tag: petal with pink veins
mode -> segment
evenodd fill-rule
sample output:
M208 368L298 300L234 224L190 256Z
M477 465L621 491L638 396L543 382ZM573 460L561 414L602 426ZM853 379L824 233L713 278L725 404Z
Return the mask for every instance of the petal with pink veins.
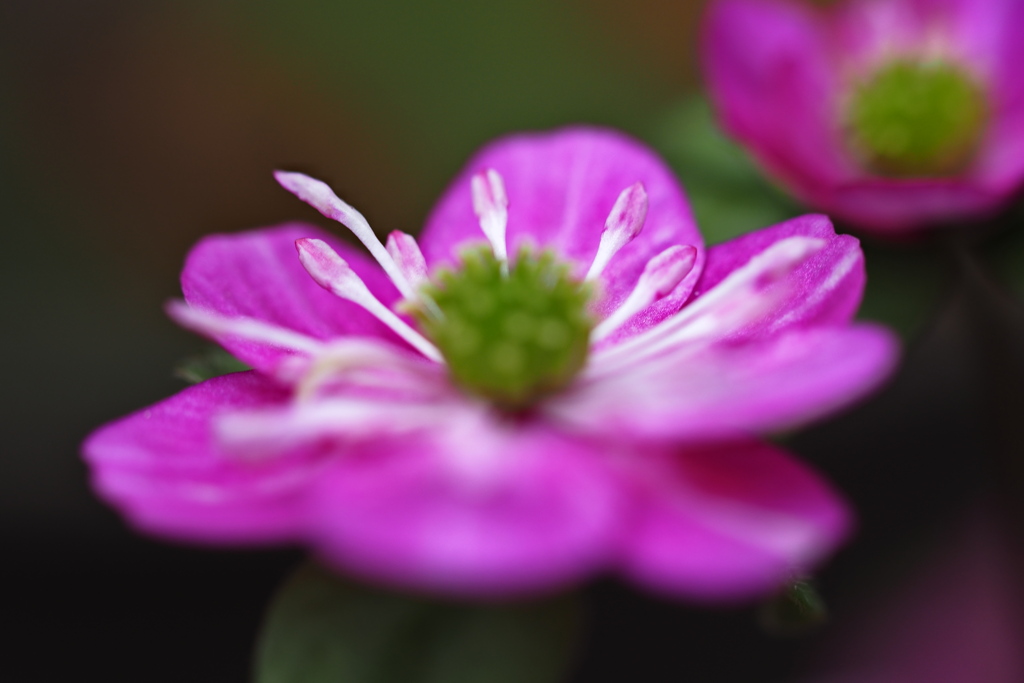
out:
M858 240L852 236L836 234L828 218L820 215L804 215L769 228L752 232L709 249L705 268L688 305L692 305L729 275L775 243L793 236L811 237L825 240L824 247L790 272L779 285L788 287L792 291L769 315L763 316L733 334L734 338L761 337L779 332L793 325L845 324L852 319L860 304L866 281L863 254Z
M897 344L891 333L879 327L864 325L838 328L797 329L767 340L742 343L721 343L697 349L681 348L610 373L584 380L543 406L546 413L582 434L600 434L613 439L675 439L689 442L725 439L795 427L845 406L877 387L896 365Z
M293 223L281 226L231 235L215 235L204 238L190 252L181 276L182 288L187 302L193 307L225 316L253 318L321 340L351 335L378 337L404 345L392 331L356 304L339 299L319 286L300 264L294 244L299 238L316 238L326 242L343 257L374 295L387 306L397 301L398 293L379 266L335 237L314 226ZM228 351L261 371L271 372L291 353L274 345L246 340L237 336L223 336L218 339Z

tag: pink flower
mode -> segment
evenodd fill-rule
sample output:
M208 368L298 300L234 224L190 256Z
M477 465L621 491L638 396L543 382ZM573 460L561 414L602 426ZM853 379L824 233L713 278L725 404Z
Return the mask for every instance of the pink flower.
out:
M278 173L280 184L356 233L382 267L315 226L295 224L205 239L191 251L181 277L186 300L169 307L178 322L212 337L256 370L215 378L98 430L84 445L97 491L139 528L161 536L218 544L301 543L340 570L396 584L468 595L505 595L551 588L599 571L616 570L658 591L702 598L738 598L764 591L822 559L849 531L846 507L813 473L755 435L802 424L848 403L877 385L894 363L895 345L886 331L850 322L864 288L863 258L856 239L835 235L827 218L808 215L705 251L681 190L661 161L638 144L610 131L572 129L503 139L482 150L450 187L428 220L421 242L395 231L382 246L362 216L320 182L296 173Z
M708 88L724 127L778 180L802 201L857 225L886 233L986 216L1003 206L1024 181L1024 81L1019 72L1024 60L1024 3L1019 0L851 0L834 10L818 11L795 3L769 0L718 0L707 13L702 40L702 60Z

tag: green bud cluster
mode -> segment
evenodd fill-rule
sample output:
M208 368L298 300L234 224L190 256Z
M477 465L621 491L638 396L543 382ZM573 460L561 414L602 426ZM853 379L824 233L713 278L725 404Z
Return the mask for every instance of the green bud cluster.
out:
M584 365L594 322L588 311L592 288L572 277L568 265L559 261L553 252L521 248L508 267L496 258L488 244L465 249L460 255L460 268L440 270L421 290L425 303L412 310L421 330L439 348L449 366L453 380L470 393L480 395L506 411L521 411L542 397L566 386Z
M944 61L919 61L903 59L890 62L854 88L847 113L847 124L852 143L871 168L882 174L899 177L948 175L962 169L972 158L984 134L989 115L989 105L983 88L962 68Z

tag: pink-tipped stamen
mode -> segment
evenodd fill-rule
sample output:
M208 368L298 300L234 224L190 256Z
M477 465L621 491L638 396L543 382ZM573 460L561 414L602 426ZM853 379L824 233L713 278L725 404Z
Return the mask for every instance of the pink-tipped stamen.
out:
M420 248L415 238L409 234L396 230L389 234L386 244L386 249L406 279L414 289L420 287L427 279L427 264Z
M303 238L295 241L300 262L312 278L321 286L341 298L351 301L364 308L431 360L441 362L442 356L435 346L396 315L373 295L363 281L331 247L321 240L310 238Z
M605 227L602 233L598 249L585 279L592 280L598 277L618 251L635 238L643 229L648 207L648 196L642 183L638 182L621 192L606 220Z
M755 320L773 306L786 293L768 285L781 279L826 245L822 239L794 236L776 242L676 314L667 318L652 328L618 344L595 351L590 358L588 374L603 374L642 362L668 349L721 338Z
M508 200L503 180L499 173L492 168L474 174L471 180L472 199L474 211L478 217L481 229L491 245L496 258L507 267L507 253L506 232L508 216Z
M257 319L246 317L229 317L221 314L195 308L180 299L168 302L165 309L170 317L185 328L212 338L227 336L235 337L306 355L315 355L324 348L323 342L307 336Z
M343 224L362 242L385 271L405 298L412 300L415 296L415 291L394 259L378 238L363 215L357 210L340 199L326 183L297 172L275 171L274 176L281 186L315 208L325 216Z
M695 247L687 245L675 245L663 251L648 262L634 289L622 304L610 315L596 326L590 336L591 344L596 343L615 331L637 313L669 294L691 271L696 261L697 251Z

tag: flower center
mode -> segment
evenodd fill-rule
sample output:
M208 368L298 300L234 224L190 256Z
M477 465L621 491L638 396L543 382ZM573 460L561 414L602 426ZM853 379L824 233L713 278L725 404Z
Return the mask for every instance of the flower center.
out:
M958 171L969 162L982 138L988 119L989 109L985 91L964 69L944 61L918 61L905 59L891 62L877 70L870 78L855 86L847 115L847 123L851 142L873 170L891 176L940 176Z
M521 248L511 265L498 258L488 244L466 248L460 255L460 268L441 270L419 290L423 302L412 311L421 329L443 354L455 383L509 411L523 410L540 398L566 386L584 365L594 321L587 309L593 287L572 277L569 265L558 260L552 251Z

